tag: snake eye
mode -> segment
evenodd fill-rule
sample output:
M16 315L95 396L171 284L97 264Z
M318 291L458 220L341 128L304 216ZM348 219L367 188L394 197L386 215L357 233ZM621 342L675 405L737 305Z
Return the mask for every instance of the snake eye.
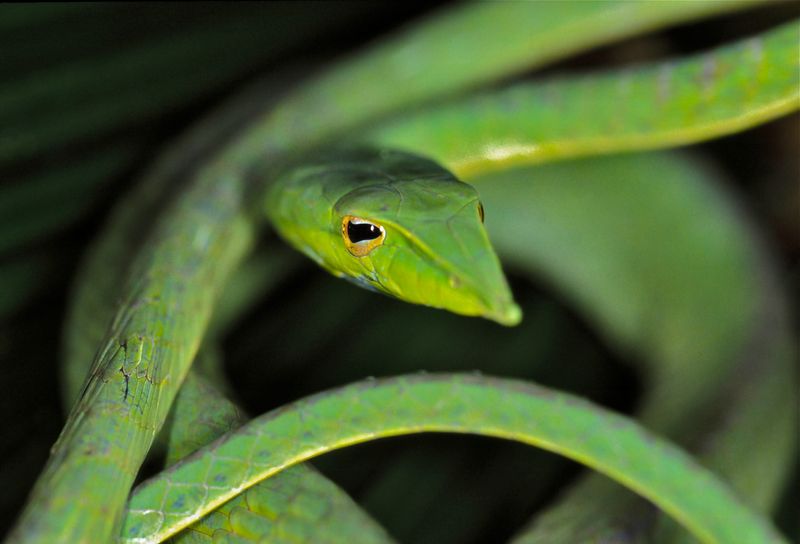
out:
M479 201L478 206L478 214L482 224L483 223L484 223L485 218L485 214L483 205Z
M353 255L357 257L362 257L368 254L375 248L383 244L385 237L385 231L383 227L379 225L361 218L350 216L345 216L342 221L342 234L347 250Z

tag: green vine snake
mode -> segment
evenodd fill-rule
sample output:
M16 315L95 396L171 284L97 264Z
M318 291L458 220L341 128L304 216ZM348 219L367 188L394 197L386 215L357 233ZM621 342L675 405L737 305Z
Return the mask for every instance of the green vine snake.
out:
M483 224L484 210L476 189L461 181L510 167L584 155L672 146L737 131L797 109L797 21L750 39L679 61L596 75L514 85L497 92L463 95L467 90L584 47L648 28L736 6L741 3L654 4L649 11L627 2L606 2L577 13L521 3L469 5L426 21L348 61L281 99L255 123L252 94L234 102L160 160L114 215L89 259L77 292L68 334L66 381L76 403L21 519L10 535L10 542L104 542L118 535L130 542L158 542L197 521L197 529L177 536L188 541L236 541L219 521L251 527L251 539L265 538L255 528L261 523L286 523L295 538L312 529L291 520L332 524L342 542L354 533L363 541L385 542L390 538L331 483L303 464L264 481L278 470L333 448L367 439L418 431L472 432L514 439L564 453L637 490L706 542L782 542L768 522L740 503L731 490L680 450L624 419L567 396L516 382L464 376L411 377L345 388L258 418L187 458L192 451L242 423L236 408L190 368L195 359L211 356L205 337L224 287L233 278L267 219L284 238L332 273L397 298L514 325L521 319ZM166 437L170 460L185 459L135 492L126 511L126 501L137 472L174 404L176 415ZM576 36L558 47L531 53L530 28L547 20L547 8ZM503 38L470 57L470 28L504 28ZM220 418L202 441L190 434L212 410ZM642 416L658 432L673 432L667 417L655 412ZM278 497L288 492L304 499L299 510L281 509ZM606 23L623 12L632 17L625 30ZM407 115L398 114L408 105L423 106ZM332 146L342 140L354 143L352 147ZM559 104L580 105L562 112Z

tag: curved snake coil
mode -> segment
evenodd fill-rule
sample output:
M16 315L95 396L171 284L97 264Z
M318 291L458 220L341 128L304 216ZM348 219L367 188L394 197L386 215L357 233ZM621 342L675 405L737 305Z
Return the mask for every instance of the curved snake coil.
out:
M550 8L522 3L506 10L487 4L464 7L439 16L345 63L286 97L242 135L231 129L228 143L208 159L204 158L228 134L217 127L236 126L251 102L235 103L164 159L123 203L93 255L76 299L69 357L75 376L85 372L92 353L98 353L62 435L10 541L94 542L110 539L123 523L124 503L136 472L178 394L192 396L189 367L200 351L220 293L250 249L263 218L260 204L278 173L320 153L316 148L345 137L361 144L398 147L432 157L461 177L488 176L504 168L553 159L625 150L663 147L739 130L798 108L797 21L753 39L674 64L638 68L628 72L629 79L600 75L523 86L431 106L407 118L390 115L404 106L447 96L589 44L731 5L724 3L679 5L642 10L631 3L598 3L597 12L558 13L565 28L587 28L561 49L529 54L529 25ZM628 469L616 472L620 480L650 496L705 541L781 539L761 520L743 510L735 525L712 529L713 521L690 504L691 495L654 492ZM452 29L505 23L505 39L473 56L468 66L453 60ZM166 520L168 505L178 509L178 521L152 538L163 537L193 521L179 508L180 497L171 503L134 503L135 510ZM378 540L386 536L342 497L329 501ZM645 407L642 419L659 432L674 433L675 423L667 412ZM712 483L700 506L723 509L736 508L724 488ZM618 106L626 92L635 97L628 115L598 116L596 124L584 124L592 111ZM295 481L300 489L323 489L321 497L336 497L339 490L319 484L321 476L309 471ZM454 430L456 417L445 408L450 397L457 412L470 406L458 395L444 398L439 406L453 426L429 424L432 430ZM609 31L602 23L628 9L634 21L626 30ZM588 453L574 455L592 465L614 445L589 445ZM667 373L654 389L653 407L675 389ZM476 415L458 430L490 433L487 421ZM504 389L486 378L475 380L489 398ZM126 523L127 539L147 538L133 517ZM542 96L576 109L553 116ZM688 387L682 407L697 402L697 392ZM680 85L699 76L700 92L685 89ZM189 460L187 490L206 474L193 474ZM193 517L210 511L215 504L193 505ZM250 426L219 444L245 440ZM181 182L165 197L164 181L174 178ZM419 388L434 387L441 378L421 378ZM217 427L233 426L237 418L225 416ZM224 455L229 460L253 452L235 450ZM623 329L612 332L625 341L634 333ZM419 420L435 415L416 405ZM203 158L187 172L187 157ZM104 280L90 272L106 265ZM145 501L152 482L134 500ZM664 354L662 363L673 364L677 357ZM676 475L682 484L700 481ZM464 136L453 148L453 132ZM176 421L172 434L185 433ZM419 239L412 230L406 235L413 242ZM514 120L540 119L532 125ZM142 217L154 218L141 229ZM746 102L731 92L743 91ZM557 394L548 406L559 406ZM308 451L327 449L322 443Z

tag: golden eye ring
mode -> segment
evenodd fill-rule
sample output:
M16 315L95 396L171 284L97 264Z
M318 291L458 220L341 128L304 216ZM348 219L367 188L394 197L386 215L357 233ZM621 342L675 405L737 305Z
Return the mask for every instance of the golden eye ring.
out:
M346 247L349 253L356 257L362 257L367 255L377 247L383 244L386 236L385 230L381 225L359 217L347 215L343 217L341 225L342 236Z

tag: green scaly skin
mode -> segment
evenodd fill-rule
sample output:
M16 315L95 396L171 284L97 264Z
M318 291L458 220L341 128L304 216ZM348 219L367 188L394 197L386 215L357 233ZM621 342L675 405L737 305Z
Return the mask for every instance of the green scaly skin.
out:
M275 229L294 246L334 275L348 279L362 286L412 303L423 304L470 316L482 316L506 325L515 325L521 320L521 310L515 304L483 224L481 203L474 188L456 179L446 170L429 160L396 151L366 149L354 151L336 150L316 156L277 178L270 187L266 200L265 211ZM366 256L354 256L345 247L342 229L343 219L349 216L370 220L385 230L385 241Z
M523 82L499 91L471 96L404 116L375 128L364 138L370 143L413 150L420 149L464 178L487 171L572 157L683 145L742 130L797 109L800 98L796 92L800 71L797 61L797 44L800 40L800 21L796 20L759 35L684 59L610 71L594 75L556 78L543 82ZM440 134L464 134L465 138L443 138Z
M768 513L774 506L793 451L795 415L785 407L790 405L795 381L786 314L772 280L769 266L749 242L751 235L717 187L719 182L702 162L670 153L650 153L571 162L501 173L475 180L488 209L504 209L506 214L487 214L487 224L498 249L514 266L530 269L576 304L614 346L642 365L645 393L636 412L637 420L693 452L705 465L724 477L752 508ZM556 504L537 516L515 542L555 544L592 541L651 542L656 515L653 507L600 475L590 475L562 494ZM697 270L716 270L714 274L698 279ZM657 542L684 542L685 531L677 538ZM520 230L528 233L526 244L518 241ZM750 445L763 444L756 457ZM584 190L586 179L591 179L591 191ZM712 391L703 384L719 384Z
M150 531L168 526L174 529L196 518L196 505L206 502L221 504L235 493L235 488L248 485L297 462L337 448L380 437L396 436L416 432L469 432L524 442L570 457L620 481L650 499L689 528L703 542L784 542L774 529L739 504L726 487L675 447L649 434L626 418L601 410L580 399L523 382L462 375L422 376L368 381L310 397L250 421L239 432L231 434L140 487L131 500L128 524L156 542L170 533L150 535ZM231 485L227 490L206 484L222 474ZM157 513L148 508L151 503L169 505ZM244 450L250 452L246 462L238 453Z
M316 542L353 541L378 544L392 541L386 532L355 504L349 496L307 464L299 464L278 475L259 483L217 509L194 526L177 537L176 542L209 542L216 534L235 531L239 537L268 538L272 542L307 540ZM222 435L243 425L247 421L240 410L223 396L206 380L191 371L176 400L167 459L168 466Z
M197 352L219 292L250 247L258 219L254 219L245 200L250 195L264 190L247 177L254 164L280 163L287 153L344 133L365 122L408 105L455 92L586 46L635 31L730 7L741 3L678 4L660 3L648 11L627 2L608 2L585 14L567 14L566 23L583 22L585 31L536 56L530 53L536 36L530 26L549 23L540 10L558 12L558 8L514 3L511 27L499 25L510 17L494 5L469 6L441 16L336 69L288 98L278 109L200 170L172 203L164 206L134 257L119 290L118 304L107 311L111 325L102 341L86 386L20 521L10 538L14 542L95 542L108 540L119 528L125 495ZM451 61L446 51L461 51L451 32L479 24L491 27L494 21L505 34L470 57L469 66ZM797 89L783 90L790 107L754 111L751 120L756 123L797 107ZM485 165L470 172L504 167L495 154L483 149L470 164ZM620 16L620 10L631 12L625 29L604 27L609 17ZM730 118L716 119L719 134L744 128ZM505 127L474 136L503 141ZM572 156L597 152L597 145L575 146ZM673 138L651 139L647 146L673 145ZM703 111L683 122L689 125L704 122ZM407 48L403 40L414 40L427 54ZM147 206L128 212L150 219ZM477 41L465 32L464 48ZM693 526L701 534L708 536L699 524ZM554 132L562 140L569 131ZM452 133L441 133L441 138L452 139ZM415 66L410 74L402 66ZM755 86L756 96L765 90ZM768 54L779 46L769 45ZM331 100L340 107L328 107ZM458 136L473 137L466 131Z
M64 368L68 399L78 395L85 368L84 362L91 357L92 345L104 336L103 324L112 308L107 302L121 287L123 271L128 264L125 249L141 244L143 236L136 211L157 206L158 198L165 198L172 178L185 171L183 165L200 162L202 156L222 145L232 131L263 108L261 102L274 91L275 84L270 81L256 85L195 128L154 166L127 201L128 205L118 209L107 228L109 236L99 241L82 270L82 277L96 279L79 286L70 321L74 325L67 332L65 358L74 363ZM257 515L273 537L280 535L290 538L308 534L309 515L298 511L298 505L304 505L308 512L324 512L323 516L314 519L315 539L320 542L325 534L341 535L343 539L355 531L364 542L391 542L383 529L366 516L342 491L311 468L298 466L292 470L253 487L178 537L180 542L207 542L215 531L223 531ZM243 414L206 380L191 370L177 397L172 422L169 428L167 462L171 463L243 423ZM280 276L273 265L281 260L279 255L271 255L264 265L257 260L240 270L230 284L231 289L251 285L250 295L237 295L227 289L211 327L212 340L230 325L226 315L235 315L252 295L253 290L265 290L265 283ZM205 365L202 356L195 366L213 369L213 365ZM205 359L211 359L207 346L204 350Z
M780 74L773 71L766 71L770 78L753 79L752 83L757 89L750 88L750 94L756 100L763 100L755 110L763 112L772 110L772 115L779 115L783 110L797 101L797 95L791 92L793 78L791 72ZM793 41L793 36L796 32L796 27L787 26L782 29L773 33L764 40L768 44L782 44L782 47L771 46L765 51L766 58L762 58L760 62L753 62L754 71L761 72L772 63L786 65L780 61L780 56L789 53L789 46ZM752 51L753 45L759 43L759 38L745 42L742 46L733 46L723 49L721 53L714 52L710 55L703 55L679 65L678 74L682 71L689 73L695 70L694 66L707 65L717 57L721 57L724 61L725 57L732 58L735 53L744 49ZM660 386L661 392L651 403L654 407L662 403L657 399L688 399L686 386L692 383L692 378L684 378L671 385L667 383ZM709 117L699 116L693 124L683 129L683 125L678 125L678 134L691 134L701 130L703 126L711 126L713 119ZM681 417L691 417L683 408L679 411L669 410L651 410L653 416L662 419L666 416L670 421ZM741 81L736 81L743 75L735 73L735 77L727 79L721 78L712 84L718 93L728 85L733 88L737 85L741 86ZM635 81L638 76L639 81L645 82L649 74L664 73L664 69L657 67L646 67L639 72L634 72L630 75ZM739 123L741 115L737 110L731 110L729 129ZM668 132L657 125L646 134L651 134L657 137L662 136ZM614 497L620 505L628 504L629 509L631 505L627 497ZM655 120L661 119L659 110L655 109L651 111ZM676 400L675 404L680 407L680 402L684 402L686 407L693 405L685 400L681 401ZM579 83L585 88L591 87L589 83L584 81ZM619 529L609 529L610 534L618 534ZM662 103L662 107L669 109L671 103ZM582 512L591 513L591 509L583 508ZM602 518L598 517L594 520L595 526L599 527L597 521ZM767 92L757 92L759 87L767 90ZM571 82L568 81L566 87L568 93ZM610 102L614 100L613 92L609 97ZM480 120L481 116L474 116L471 118ZM486 131L477 131L477 133L485 135ZM720 62L722 66L731 61ZM648 120L644 119L640 123L646 124ZM569 542L571 538L567 536L565 542ZM721 71L719 75L724 75L726 71ZM731 474L735 480L737 474ZM608 498L604 496L600 503ZM776 453L783 450L776 448ZM618 513L611 514L618 518ZM698 383L702 383L701 380L694 380ZM671 119L668 115L663 119ZM338 231L334 237L339 236ZM639 510L630 509L631 512ZM658 92L663 92L663 87ZM739 469L738 474L743 473ZM551 537L545 537L545 541ZM681 80L676 78L676 82ZM560 94L556 90L556 95ZM752 119L752 114L748 117ZM637 129L640 134L641 129ZM687 414L682 416L678 414ZM574 517L574 513L570 516Z

